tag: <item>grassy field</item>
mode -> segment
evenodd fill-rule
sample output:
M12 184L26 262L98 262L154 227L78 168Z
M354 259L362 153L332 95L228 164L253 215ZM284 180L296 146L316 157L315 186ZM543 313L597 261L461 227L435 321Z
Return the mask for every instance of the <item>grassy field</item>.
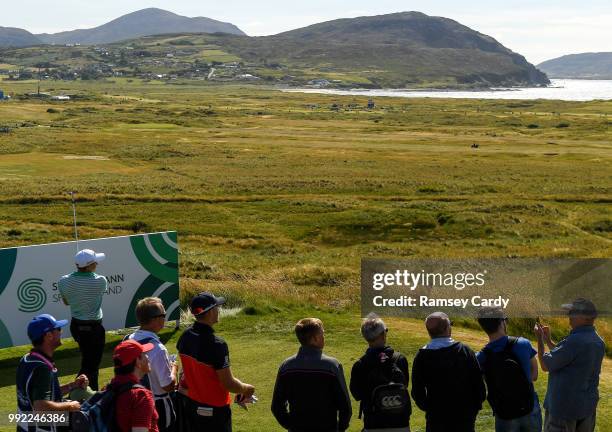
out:
M257 86L225 86L177 80L174 84L121 79L110 81L44 82L41 91L74 95L70 102L56 102L19 97L36 89L36 82L0 82L0 88L16 97L0 106L0 155L0 247L6 247L72 239L72 212L66 191L77 191L80 237L89 238L171 229L179 231L182 299L203 288L227 295L231 304L253 314L228 319L222 328L232 345L237 373L261 386L262 404L248 414L236 413L239 430L274 430L267 409L278 362L296 349L290 326L302 315L320 314L330 322L330 352L348 365L363 351L358 335L359 267L361 257L610 257L612 250L612 132L612 102L500 101L379 98L375 109L366 110L367 98L288 93ZM412 357L424 339L420 324L410 320L393 322L399 332L393 342ZM607 361L602 381L601 432L612 427L612 409L607 402L612 381ZM462 336L478 348L484 341L480 333L460 329ZM14 395L13 378L8 367L1 394ZM602 321L597 328L611 346L612 324ZM75 358L62 360L62 369L74 372ZM556 337L568 330L564 321L558 319ZM490 416L483 416L482 431L490 430ZM414 424L423 425L420 414Z
M262 432L281 431L270 411L273 387L278 367L285 358L295 353L298 345L292 330L295 322L302 317L314 314L321 317L326 328L326 353L340 359L348 382L352 365L365 351L365 345L359 333L360 320L357 314L337 313L296 308L279 310L275 313L262 315L248 315L243 313L222 319L217 331L228 341L233 372L237 377L256 386L260 402L246 412L237 407L233 408L234 420L234 430L238 432ZM389 339L392 346L406 354L411 367L413 357L426 340L423 323L407 320L389 320ZM26 348L8 350L0 356L0 413L4 416L15 407L14 360L5 359L24 353ZM612 389L612 361L606 358L600 385L601 399L598 412L598 432L608 431L612 425L612 401L610 397ZM69 338L60 350L57 363L64 383L73 379L79 365L78 352L74 351L75 343ZM460 328L454 330L454 337L477 349L486 344L486 338L481 331ZM107 350L103 360L100 382L108 382L112 376L111 348L115 345L110 340L119 340L121 336L110 336ZM487 403L478 417L477 432L489 432L493 430L493 419L490 408ZM413 404L411 427L414 432L424 432L424 414ZM175 346L181 331L176 332L168 330L162 338L171 352L176 352ZM357 419L358 403L353 400L353 417L349 431L356 432L361 430L362 422ZM535 387L542 402L545 394L547 374L541 373ZM0 427L1 432L14 429Z

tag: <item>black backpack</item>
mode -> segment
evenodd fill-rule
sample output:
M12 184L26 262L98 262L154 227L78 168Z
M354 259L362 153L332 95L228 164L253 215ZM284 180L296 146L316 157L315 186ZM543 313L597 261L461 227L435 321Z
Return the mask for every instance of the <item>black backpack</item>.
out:
M514 337L508 337L508 342L502 351L494 352L486 346L482 351L486 356L483 369L488 391L487 398L496 416L505 420L509 420L525 416L532 412L534 404L533 386L512 350L518 339Z
M81 405L81 410L71 414L71 431L76 432L118 432L119 428L116 421L115 412L115 406L117 397L121 394L134 388L144 388L141 384L135 384L130 382L119 386L108 385L104 391L95 394Z
M409 420L411 412L411 405L408 390L404 384L405 376L397 364L401 354L395 352L389 361L382 363L372 364L367 380L368 386L372 389L368 403L360 405L359 419L363 410L366 415L366 421L369 427L384 428L385 427L401 427L409 425Z

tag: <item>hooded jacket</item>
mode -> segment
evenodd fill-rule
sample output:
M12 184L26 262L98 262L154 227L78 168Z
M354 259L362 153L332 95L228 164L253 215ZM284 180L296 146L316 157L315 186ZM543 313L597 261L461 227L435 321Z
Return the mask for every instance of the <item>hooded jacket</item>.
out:
M464 418L475 417L482 408L482 404L486 397L486 391L479 365L474 352L467 346L459 342L454 342L449 346L437 349L429 349L425 347L419 350L414 360L412 371L412 388L411 395L418 407L426 413L426 418L449 418L449 416Z

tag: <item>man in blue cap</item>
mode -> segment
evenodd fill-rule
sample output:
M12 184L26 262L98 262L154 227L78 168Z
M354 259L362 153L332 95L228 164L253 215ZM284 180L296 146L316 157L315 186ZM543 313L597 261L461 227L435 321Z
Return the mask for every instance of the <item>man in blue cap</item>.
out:
M68 324L67 320L57 320L49 314L42 314L33 318L28 325L27 332L33 346L32 350L20 360L17 370L17 400L19 413L25 413L35 411L77 411L81 408L79 402L73 401L62 401L62 396L79 387L86 388L88 384L88 378L84 375L79 375L74 382L61 386L59 382L57 369L53 361L53 355L55 351L61 344L61 329ZM23 423L17 426L17 430L23 432L46 430L51 431L57 430L56 426L51 425L43 427L32 424Z

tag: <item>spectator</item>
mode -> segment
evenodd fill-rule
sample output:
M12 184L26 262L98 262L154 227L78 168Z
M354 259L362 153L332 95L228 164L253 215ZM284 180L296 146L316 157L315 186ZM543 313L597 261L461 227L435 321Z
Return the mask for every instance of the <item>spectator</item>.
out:
M151 390L154 396L155 406L159 417L158 422L158 428L160 432L168 432L173 430L176 422L176 416L172 396L176 386L177 366L176 362L171 361L167 349L159 338L158 332L164 328L166 312L161 299L155 297L143 298L137 303L135 311L140 326L138 330L128 336L126 340L135 340L141 344L152 343L154 347L147 355L151 370L143 379L141 383Z
M352 367L350 383L350 390L354 398L360 402L360 419L363 412L364 418L364 432L410 432L409 424L411 412L411 405L407 389L409 381L408 362L404 356L387 345L387 337L388 329L383 321L374 314L370 314L363 322L361 328L361 333L369 346L365 353Z
M107 288L107 281L105 277L95 273L98 263L105 259L105 254L95 252L89 249L83 249L75 255L75 262L78 270L59 279L58 288L64 303L70 306L71 316L70 331L78 345L81 353L81 365L79 373L89 377L92 390L98 390L98 373L105 343L105 330L102 324L103 313L101 307L104 294Z
M249 400L254 393L253 385L243 383L232 375L230 364L228 344L221 338L215 335L213 327L219 320L219 307L225 303L225 299L208 293L200 293L191 300L190 309L196 319L195 323L182 334L177 344L182 366L182 376L179 383L179 394L183 394L181 412L184 417L181 421L181 429L189 431L231 432L232 428L231 411L230 407L231 401L230 392L238 394L242 400Z
M28 325L27 332L33 346L32 350L21 358L17 369L16 380L17 402L19 414L35 411L79 411L80 403L76 401L63 401L62 396L77 388L87 388L88 380L85 375L79 375L75 381L69 384L61 386L58 377L58 371L53 361L53 355L55 351L61 344L61 328L68 324L67 320L57 320L49 314L42 314L33 318ZM16 429L21 432L46 431L53 431L57 430L56 426L40 426L30 423L19 423Z
M154 349L155 345L148 343L143 345L133 340L122 341L114 350L113 359L115 367L114 371L115 376L109 385L117 390L115 405L115 422L120 432L158 432L158 415L156 411L152 392L142 386L138 385L143 376L151 371L146 353Z
M552 341L549 327L536 324L535 330L538 341L538 357L542 371L549 372L548 387L544 403L545 413L544 432L593 432L596 424L596 410L599 397L598 388L602 362L605 354L605 345L602 339L597 333L594 325L597 314L595 305L587 299L579 298L570 304L562 305L568 312L570 325L572 329L568 337L556 344ZM546 352L545 343L550 351Z
M351 416L351 405L341 364L334 358L322 354L325 342L323 323L317 318L304 318L295 325L295 332L301 345L297 354L285 360L280 366L276 380L271 409L276 419L282 427L291 432L343 432L348 428Z
M474 352L467 346L451 338L451 321L444 312L435 312L427 317L425 324L431 339L429 343L419 350L414 360L412 372L412 389L411 394L418 407L426 413L426 432L474 432L476 417L486 396L486 391L479 365Z
M479 311L478 322L489 337L489 343L477 354L477 358L483 371L487 385L488 399L495 416L495 432L542 432L542 417L538 397L533 384L538 379L538 367L536 357L537 352L533 348L529 340L521 337L509 337L507 333L507 318L502 308L483 308Z

